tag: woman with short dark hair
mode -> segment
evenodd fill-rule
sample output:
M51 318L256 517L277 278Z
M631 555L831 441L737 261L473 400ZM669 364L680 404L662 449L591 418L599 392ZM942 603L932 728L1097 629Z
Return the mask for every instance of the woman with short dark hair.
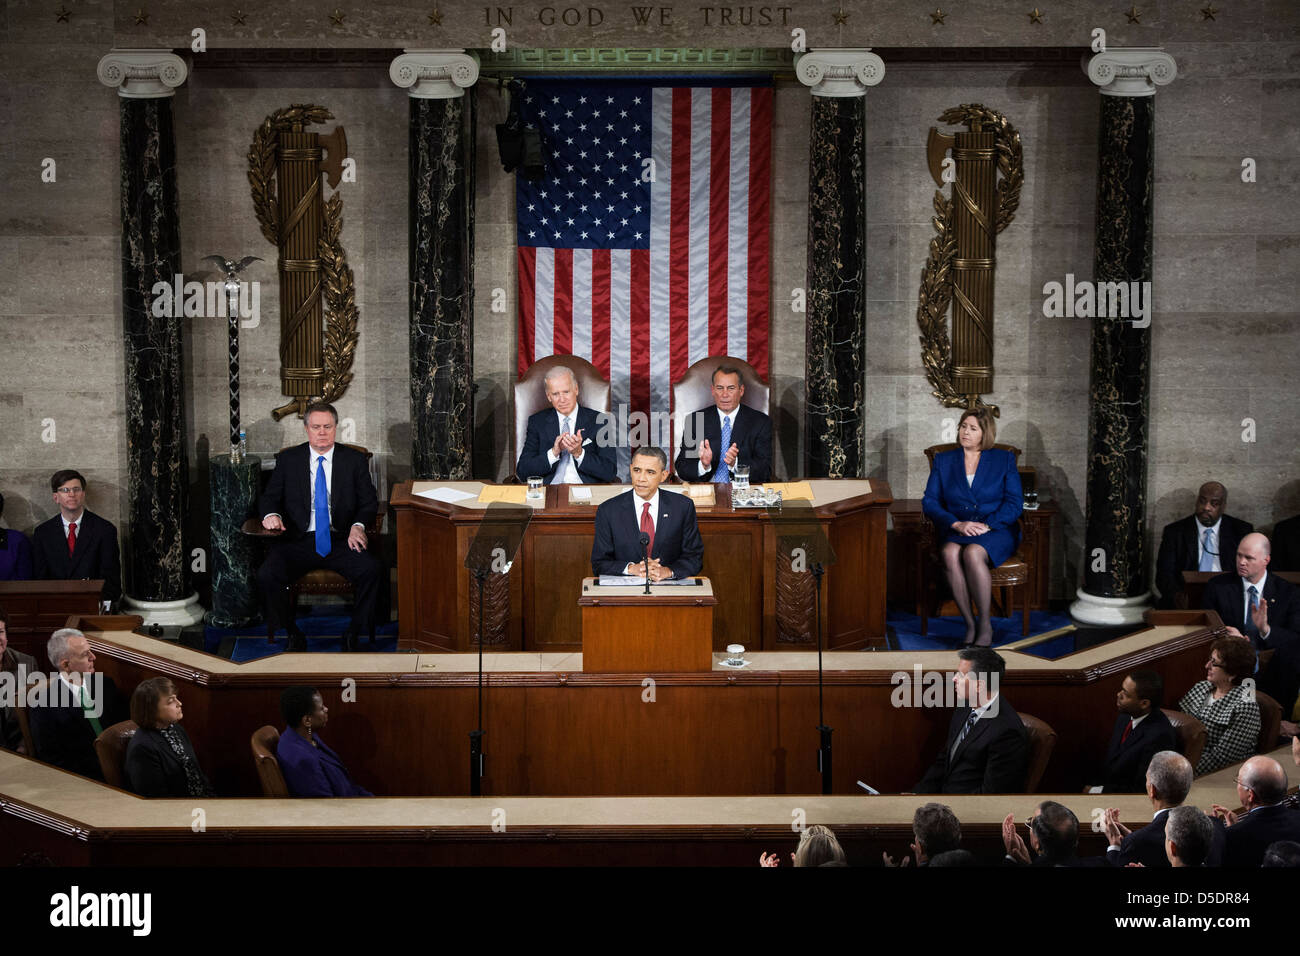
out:
M1202 775L1247 758L1256 752L1261 726L1260 710L1254 696L1241 682L1255 673L1256 652L1249 641L1238 637L1224 636L1213 642L1206 666L1206 680L1195 684L1179 703L1180 710L1195 717L1205 725L1207 734L1204 750L1196 768L1196 775Z
M281 709L286 725L277 745L277 759L288 790L293 797L368 797L374 795L353 782L341 758L320 739L319 732L328 722L328 710L317 690L307 685L286 688L281 697Z
M201 768L189 737L179 722L183 717L182 707L173 682L163 676L141 681L131 697L131 719L139 726L127 747L125 762L126 779L131 790L143 797L182 798L211 797L215 794Z

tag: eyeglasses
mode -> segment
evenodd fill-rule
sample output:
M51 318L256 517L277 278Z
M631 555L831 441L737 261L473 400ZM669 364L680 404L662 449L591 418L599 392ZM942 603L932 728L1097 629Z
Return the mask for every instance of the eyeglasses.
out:
M56 493L68 495L73 495L84 494L84 489L80 487L65 487L56 489Z
M1211 667L1220 668L1220 669L1224 668L1223 662L1210 658L1206 663Z

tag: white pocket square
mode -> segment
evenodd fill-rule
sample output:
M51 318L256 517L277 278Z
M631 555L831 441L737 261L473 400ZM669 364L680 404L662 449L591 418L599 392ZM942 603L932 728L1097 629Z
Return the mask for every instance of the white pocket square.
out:
M591 444L593 440L589 438L588 438L584 440L583 445L584 447Z

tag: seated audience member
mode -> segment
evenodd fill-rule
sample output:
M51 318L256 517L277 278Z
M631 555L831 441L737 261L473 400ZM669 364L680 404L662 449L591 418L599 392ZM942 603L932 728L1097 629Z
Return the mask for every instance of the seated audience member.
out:
M1154 671L1143 670L1130 673L1124 680L1116 698L1118 713L1103 766L1097 779L1101 782L1091 790L1095 793L1141 793L1146 783L1146 768L1156 752L1176 749L1177 738L1174 728L1160 708L1163 697L1163 679Z
M1300 572L1300 514L1277 523L1271 536L1273 545L1272 566L1275 571Z
M33 533L33 562L34 578L40 580L104 579L102 598L116 604L121 596L121 581L117 531L113 524L85 508L86 483L84 477L76 470L66 469L55 472L50 481L54 504L60 509L58 514L37 526Z
M94 672L95 657L84 634L77 629L63 628L54 632L47 644L47 656L58 671L58 679L49 686L44 706L31 706L27 712L37 758L66 770L99 780L104 778L94 747L95 738L107 727L125 718L123 702L112 679Z
M1176 868L1183 867L1200 867L1211 865L1207 860L1213 851L1216 829L1211 819L1198 808L1189 806L1182 806L1171 809L1165 831L1165 850L1169 866Z
M290 795L296 797L368 797L374 795L353 782L339 756L322 741L317 733L327 724L328 711L315 687L295 686L286 689L281 695L281 709L286 725L277 745L277 758Z
M939 803L931 802L918 807L913 818L914 841L910 846L918 866L926 866L934 856L960 848L961 836L960 824L950 807ZM894 866L893 858L882 852L883 865ZM908 866L912 857L904 856L899 866Z
M1073 811L1059 803L1050 800L1039 803L1029 821L1030 841L1028 849L1015 828L1014 813L1008 814L1001 825L1006 853L1005 862L1009 864L1051 867L1084 867L1105 866L1105 859L1100 857L1082 858L1077 857L1078 839L1078 820Z
M600 429L599 412L578 404L579 387L576 377L567 366L555 366L548 371L544 379L545 392L551 407L529 416L524 444L518 459L516 475L522 482L531 477L541 477L546 484L611 483L616 480L616 456L614 447L603 447L598 440Z
M1290 716L1300 685L1300 588L1267 570L1271 560L1269 539L1262 534L1252 533L1243 538L1237 549L1233 572L1211 578L1205 588L1203 607L1218 614L1230 635L1248 640L1257 652L1273 649L1272 659L1256 676L1259 688L1279 701L1286 716Z
M694 503L684 494L661 491L659 486L668 476L666 454L656 446L638 448L631 458L630 473L633 488L602 503L596 510L591 563L595 575L630 575L644 577L647 565L651 582L696 576L702 569L703 549ZM650 558L646 562L646 549L640 542L641 533L647 535Z
M1161 536L1156 568L1156 586L1160 593L1159 607L1165 609L1186 608L1186 597L1182 576L1182 571L1224 572L1230 570L1237 547L1242 538L1253 530L1252 524L1224 514L1227 498L1226 488L1220 482L1208 481L1199 488L1194 514L1165 526Z
M791 853L792 863L796 867L847 866L847 858L834 833L827 827L820 825L812 825L801 831L799 847ZM777 853L761 853L760 858L760 867L776 867L780 863Z
M966 627L964 646L991 646L993 642L991 572L1014 554L1020 539L1019 519L1023 509L1022 488L1014 455L1008 450L995 448L996 421L986 406L965 410L958 424L958 448L935 454L922 502L925 515L934 523L943 541L940 552L952 594Z
M1241 685L1242 680L1253 675L1255 667L1255 652L1248 643L1233 637L1222 637L1213 642L1206 666L1206 681L1196 683L1179 702L1179 709L1199 719L1206 727L1207 735L1205 747L1196 769L1197 775L1203 775L1245 759L1255 752L1261 727L1259 708L1253 694Z
M959 663L954 679L958 705L951 718L945 742L932 765L914 789L918 793L969 794L1023 792L1029 757L1027 735L1020 717L998 689L1005 673L1004 659L990 648L970 647L958 651Z
M1152 868L1161 868L1170 865L1165 848L1165 834L1171 810L1182 805L1191 787L1194 775L1192 766L1185 757L1173 751L1163 751L1153 756L1147 769L1145 779L1146 792L1154 811L1151 822L1133 832L1119 823L1119 810L1111 808L1105 811L1104 826L1110 844L1106 858L1112 865L1123 866L1135 863ZM1217 866L1221 860L1224 840L1224 827L1216 819L1214 844L1210 852L1209 865Z
M26 684L27 675L36 674L36 664L33 657L9 647L7 632L7 616L4 608L0 606L0 672L12 675L13 685L15 692ZM21 753L25 753L25 747L17 717L16 698L8 703L0 699L0 746Z
M1255 756L1241 766L1236 778L1237 796L1246 812L1240 816L1217 804L1212 807L1213 813L1227 824L1223 864L1229 867L1260 867L1266 849L1278 840L1300 840L1300 813L1285 801L1288 784L1285 769L1275 760L1266 756Z
M1284 867L1291 868L1300 867L1300 842L1289 840L1279 840L1270 845L1266 851L1260 867Z
M979 865L975 857L970 851L963 849L957 849L938 854L929 860L928 866L932 868L943 867L973 867Z
M756 485L771 479L771 421L767 415L742 403L744 388L740 368L721 364L711 374L713 405L694 412L687 424L674 468L679 479L686 482L731 483L732 469L738 464L750 466L749 480ZM697 444L688 444L687 435Z
M0 528L0 580L29 580L33 578L33 566L32 551L30 543L25 535L13 529ZM0 494L0 516L3 516L4 497Z
M125 772L129 788L142 797L211 797L215 795L199 764L194 748L186 732L179 722L183 718L182 706L173 683L163 676L141 681L131 697L131 718L139 727L126 747Z

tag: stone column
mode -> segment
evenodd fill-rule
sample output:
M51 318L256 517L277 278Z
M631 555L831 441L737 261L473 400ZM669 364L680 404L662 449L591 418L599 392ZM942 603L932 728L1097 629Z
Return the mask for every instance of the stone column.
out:
M412 478L466 479L471 477L472 448L474 184L474 99L463 95L478 79L479 60L461 50L409 50L395 58L389 69L392 82L408 90L410 98L409 196L410 220L409 238L412 465Z
M884 61L867 49L829 49L808 52L797 59L796 75L812 92L809 192L806 338L807 474L812 477L852 478L862 476L864 459L865 285L865 92L884 78Z
M1115 314L1093 318L1091 347L1089 441L1084 568L1084 584L1070 610L1075 619L1088 624L1125 625L1139 622L1150 603L1149 557L1145 542L1150 356L1150 320ZM1154 137L1154 98L1157 87L1172 82L1177 73L1174 59L1157 49L1113 49L1088 59L1085 72L1101 89L1097 214L1094 276L1100 300L1109 301L1101 283L1150 283L1152 276ZM1148 309L1150 284L1141 288Z
M179 214L171 97L188 75L182 58L166 50L116 50L101 58L97 72L102 83L117 89L120 100L121 249L128 458L128 518L125 533L125 611L143 615L147 624L182 625L200 622L202 611L188 581L189 558L182 535L188 483L185 438L181 337L183 316L155 317L150 309L160 282L169 290L180 272Z

